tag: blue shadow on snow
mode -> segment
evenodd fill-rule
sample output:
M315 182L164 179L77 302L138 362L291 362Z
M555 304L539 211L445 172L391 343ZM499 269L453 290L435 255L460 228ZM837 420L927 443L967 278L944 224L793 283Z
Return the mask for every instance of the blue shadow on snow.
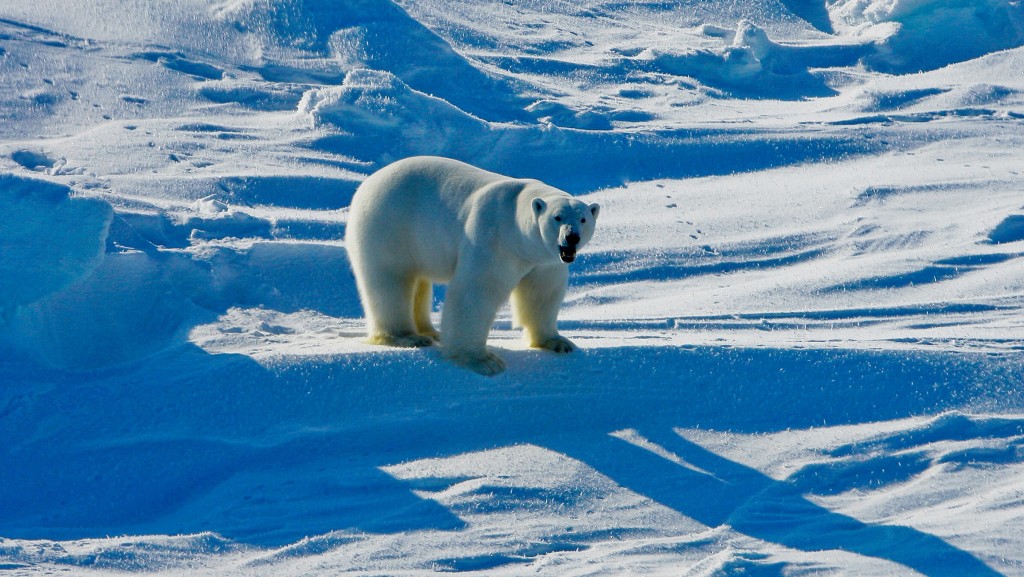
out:
M242 355L208 353L184 344L130 366L83 374L18 372L25 377L0 389L0 486L0 536L24 539L76 539L128 534L183 534L213 531L245 543L271 547L342 529L385 533L426 529L459 530L465 522L436 502L415 496L410 485L383 474L379 467L430 457L441 457L524 443L549 448L581 461L629 489L710 526L728 525L752 537L806 551L841 550L892 561L933 577L998 574L970 554L938 538L909 527L868 524L813 504L802 493L815 491L813 480L777 481L670 433L677 427L743 432L759 432L879 421L996 403L1003 408L1021 407L1019 361L982 356L896 352L648 347L599 348L564 357L533 351L504 351L511 370L501 378L483 379L441 361L436 350L348 354L263 366ZM709 474L695 472L608 435L627 428L634 428Z

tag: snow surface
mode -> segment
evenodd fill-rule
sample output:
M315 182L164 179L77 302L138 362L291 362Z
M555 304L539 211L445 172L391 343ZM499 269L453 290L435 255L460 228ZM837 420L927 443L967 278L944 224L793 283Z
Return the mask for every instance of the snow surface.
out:
M33 0L0 4L0 496L0 572L6 575L417 575L456 571L490 575L1024 575L1024 6L1005 0L799 0L628 2L377 0L96 0L86 3ZM362 178L390 161L414 154L442 154L516 176L539 178L603 206L596 238L574 265L560 327L583 348L569 357L526 349L504 310L489 341L508 360L509 372L489 380L445 363L436 350L397 350L363 344L363 321L343 242L348 202Z

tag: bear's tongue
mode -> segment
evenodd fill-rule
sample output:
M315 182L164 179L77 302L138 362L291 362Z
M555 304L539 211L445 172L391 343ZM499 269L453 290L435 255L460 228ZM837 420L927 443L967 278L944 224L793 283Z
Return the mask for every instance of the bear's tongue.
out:
M567 246L559 246L559 255L561 260L566 263L572 263L575 259L576 250L575 247Z

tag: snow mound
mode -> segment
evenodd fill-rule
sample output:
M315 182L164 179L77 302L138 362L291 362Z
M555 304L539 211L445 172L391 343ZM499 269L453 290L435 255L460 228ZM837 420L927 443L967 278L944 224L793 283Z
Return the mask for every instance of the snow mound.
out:
M765 29L749 21L742 20L737 23L735 30L709 25L702 28L705 35L721 39L726 46L718 49L693 48L680 52L662 49L649 49L639 55L640 60L647 59L654 70L694 78L707 85L727 91L733 96L793 99L836 94L820 74L811 71L815 68L854 65L867 51L866 45L783 45L771 39Z
M281 219L274 223L209 196L179 210L157 213L122 210L116 213L105 200L71 196L68 187L40 180L6 175L0 177L0 207L7 217L0 226L0 358L75 371L89 370L131 362L186 340L182 335L190 328L238 304L264 303L284 311L311 309L333 314L358 315L358 303L352 283L338 282L337 272L349 269L344 250L331 241L259 242L293 234L334 236L340 234L334 221L323 221L324 231L315 230L316 222Z
M973 59L989 53L1024 45L1024 12L1019 3L999 0L836 0L828 6L831 21L836 30L849 35L879 38L873 53L864 59L870 69L897 74L936 69L952 63Z
M312 89L305 94L299 104L299 113L308 116L313 127L330 126L339 128L349 135L342 140L358 141L365 151L374 151L373 156L388 161L415 154L458 154L457 144L487 131L486 123L468 114L446 101L413 89L392 73L378 70L358 69L349 72L342 85Z
M8 320L18 306L25 305L64 288L89 275L101 262L108 230L113 214L111 206L102 200L71 197L69 187L46 181L10 175L0 175L0 212L5 216L0 222L0 241L4 249L0 253L0 315Z
M215 9L217 17L248 33L252 42L260 47L259 52L263 61L259 68L263 75L298 81L310 70L324 75L366 68L389 71L414 88L442 98L476 114L497 119L524 117L523 108L526 104L500 81L485 74L452 49L450 45L390 0L367 0L339 3L310 0L288 0L281 2L262 0L235 0Z

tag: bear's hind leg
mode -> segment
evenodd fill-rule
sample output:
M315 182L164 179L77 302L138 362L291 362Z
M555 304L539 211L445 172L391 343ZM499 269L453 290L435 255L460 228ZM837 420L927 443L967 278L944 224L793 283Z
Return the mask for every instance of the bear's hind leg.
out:
M416 282L415 293L413 305L414 320L418 334L422 336L427 336L435 340L440 340L440 335L433 325L431 319L431 313L433 302L433 288L429 279L419 278Z
M379 272L365 279L362 284L363 301L368 323L368 341L372 344L401 347L424 347L433 345L436 341L433 337L419 334L414 317L414 300L417 287L414 279L404 275L383 274Z

